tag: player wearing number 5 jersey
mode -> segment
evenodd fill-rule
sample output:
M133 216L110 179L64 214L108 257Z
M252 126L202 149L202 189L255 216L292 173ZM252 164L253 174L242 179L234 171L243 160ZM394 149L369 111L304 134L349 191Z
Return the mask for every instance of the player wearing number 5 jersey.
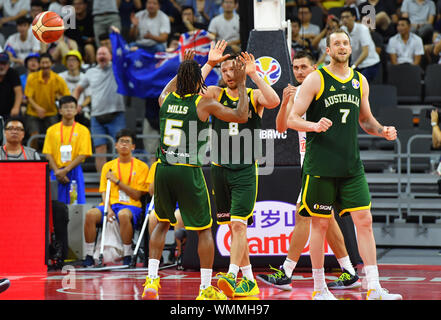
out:
M253 54L242 53L240 58L246 65L246 73L259 88L255 90L247 87L248 103L248 122L240 124L213 117L212 122L211 156L212 162L211 171L213 191L216 205L217 219L217 224L229 224L232 236L231 247L230 265L227 273L221 273L218 282L218 286L227 296L231 297L256 295L260 292L254 278L249 257L247 234L247 223L251 221L257 194L257 164L255 156L260 154L260 141L261 118L265 108L271 109L279 106L280 100L276 92L257 73ZM222 80L226 84L226 88L215 86L209 86L204 96L214 98L227 107L232 109L236 109L238 98L238 90L237 83L232 77L232 60L228 59L221 63ZM240 266L244 277L238 284L236 280ZM211 69L212 65L208 61L205 67Z
M149 244L148 274L144 286L143 298L150 299L158 299L159 283L158 268L164 245L166 235L170 225L176 223L174 212L178 202L185 228L197 231L198 235L198 249L201 271L201 284L197 299L204 300L225 300L226 296L211 285L214 254L214 243L211 230L212 222L209 195L201 168L200 152L207 141L208 135L201 132L207 128L210 114L226 121L243 122L247 121L247 104L245 84L245 66L238 60L233 62L233 78L238 84L239 100L237 109L227 108L214 99L204 98L199 95L200 90L206 88L200 67L197 62L193 60L194 52L186 52L185 59L179 67L177 76L170 81L164 89L159 98L160 110L160 144L157 154L159 161L157 165L154 183L154 202L158 223L152 233ZM215 64L223 60L222 52L226 43L219 41L210 53L209 57Z
M363 76L349 67L348 63L352 50L348 34L342 30L337 30L328 35L326 52L331 58L330 64L322 69L314 72L307 76L302 85L302 91L294 105L294 116L298 118L296 130L307 132L306 149L303 170L300 215L311 216L311 229L310 252L314 283L313 299L336 299L328 290L325 280L323 264L324 260L323 243L328 227L332 208L341 215L350 214L357 229L357 239L359 251L364 264L368 286L367 299L399 300L403 298L398 294L390 294L380 286L376 257L376 248L372 225L372 216L370 210L370 194L359 152L357 135L358 135L357 121L367 133L383 137L388 140L395 140L397 136L396 128L380 125L371 112L369 102L369 85ZM306 121L300 118L306 111Z

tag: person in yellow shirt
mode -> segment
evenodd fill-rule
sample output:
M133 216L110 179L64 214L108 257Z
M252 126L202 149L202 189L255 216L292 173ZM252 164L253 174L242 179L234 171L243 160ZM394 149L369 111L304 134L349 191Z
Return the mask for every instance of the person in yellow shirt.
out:
M64 79L56 73L51 70L52 64L52 57L48 54L42 54L40 57L40 71L29 74L26 84L25 91L25 95L28 101L27 112L26 110L28 132L30 136L37 134L45 133L47 128L59 121L56 100L63 96L70 95L70 92ZM36 150L36 142L32 145Z
M81 165L87 157L92 156L91 136L88 128L75 121L75 117L77 113L77 100L71 96L64 96L59 101L59 111L62 117L61 121L48 128L45 139L43 149L43 153L48 161L51 171L51 180L58 180L58 201L68 204L71 204L70 193L71 181L75 180L77 184L77 204L86 204L85 193L85 185Z
M96 235L96 225L103 223L104 211L104 205L107 183L107 179L111 180L111 185L108 208L107 218L109 222L118 221L122 240L124 253L123 264L128 266L131 262L132 250L133 226L136 226L141 218L142 208L141 197L148 192L149 187L147 181L149 170L148 165L142 161L132 156L132 153L135 148L135 141L136 137L133 131L129 129L122 129L116 135L116 142L115 147L119 156L115 159L105 163L101 172L101 178L99 190L102 194L103 202L98 206L89 210L86 214L86 218L84 226L84 231L86 246L86 258L83 264L86 267L94 265L93 255Z

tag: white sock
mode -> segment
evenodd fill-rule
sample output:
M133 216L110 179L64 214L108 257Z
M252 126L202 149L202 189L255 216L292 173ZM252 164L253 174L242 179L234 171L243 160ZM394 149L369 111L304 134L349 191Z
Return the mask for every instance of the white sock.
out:
M246 266L240 267L240 268L244 277L251 281L254 281L254 277L253 275L252 268L251 264Z
M379 276L378 267L375 265L366 265L364 266L365 274L368 286L368 290L381 288L381 286L379 282Z
M148 262L148 277L152 279L154 279L158 277L158 272L160 261L161 260L153 259L149 259Z
M87 243L85 244L86 254L87 255L93 256L94 254L94 252L95 242L91 242L93 243Z
M341 268L342 269L346 269L351 275L355 275L355 269L354 269L349 257L348 255L337 260Z
M230 273L234 274L234 275L237 279L237 275L239 271L239 266L238 266L234 264L230 264L229 266L228 273Z
M321 291L327 287L325 279L324 268L319 268L321 269L312 269L312 273L314 282L314 291Z
M123 256L131 256L133 252L132 247L132 246L130 243L129 245L123 244Z
M283 268L287 277L290 278L291 278L294 269L295 269L297 262L295 261L293 261L288 258L286 258L283 264Z
M212 269L207 269L201 268L200 270L201 278L201 282L200 289L205 289L211 285L212 275Z

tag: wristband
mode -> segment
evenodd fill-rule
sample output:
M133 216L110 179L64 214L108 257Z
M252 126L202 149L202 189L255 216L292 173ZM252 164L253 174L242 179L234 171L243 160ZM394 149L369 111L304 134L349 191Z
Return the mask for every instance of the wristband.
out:
M119 187L120 181L119 179L116 183L117 187L118 185Z
M434 127L439 124L436 122L431 122L431 126Z

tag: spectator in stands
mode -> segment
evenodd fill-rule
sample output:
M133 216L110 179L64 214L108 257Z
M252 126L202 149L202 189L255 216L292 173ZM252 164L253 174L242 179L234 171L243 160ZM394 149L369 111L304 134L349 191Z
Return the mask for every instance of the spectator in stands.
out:
M70 92L73 93L78 85L85 76L85 73L81 72L82 57L79 51L73 50L68 52L64 59L63 63L68 69L58 74L65 80ZM77 114L77 121L88 127L90 126L90 110L89 106L91 101L91 97L90 88L86 88L79 97L77 103L78 107Z
M133 157L132 153L135 148L135 141L136 137L134 132L128 129L122 129L117 133L116 140L116 149L118 153L118 158L110 161L105 164L101 173L101 177L99 190L102 194L103 202L98 206L89 210L86 214L84 229L84 233L86 245L86 258L84 262L84 266L91 266L95 263L93 257L96 234L96 226L102 223L104 216L104 205L107 182L108 178L111 182L111 186L108 211L107 216L107 221L113 223L116 219L120 226L120 232L123 243L123 265L129 265L131 261L133 230L140 220L142 208L141 197L148 192L148 187L147 180L149 169L147 164Z
M168 46L167 44L166 52L172 52L176 50L179 47L180 33L172 33L174 34L170 34L168 41Z
M98 47L100 46L98 38L101 34L109 33L109 29L112 25L116 27L121 31L121 22L118 9L118 0L94 0L92 13L93 17L93 23L94 33L96 45Z
M363 24L355 22L356 16L353 8L344 8L341 14L342 29L348 32L351 39L352 53L352 68L357 69L365 76L368 82L372 82L377 74L380 67L380 59L373 41L371 35L369 28Z
M436 13L436 9L435 5L433 1L425 0L403 0L401 8L402 17L409 18L411 25L411 32L415 33L422 38L424 43L430 42L433 31L433 24L435 20Z
M182 21L181 23L177 24L172 28L173 32L171 33L177 33L181 34L194 31L200 29L207 29L207 24L200 23L196 22L195 17L195 12L192 6L183 6L182 9L181 17Z
M35 72L39 70L39 64L40 54L38 53L31 53L24 59L24 64L26 68L26 72L20 75L20 80L23 92L23 94L26 86L27 78L30 73Z
M398 64L407 63L416 65L420 65L422 55L424 55L424 51L423 42L421 38L417 35L411 32L410 31L410 19L402 17L398 19L397 29L398 33L394 36L389 39L386 51L389 55L391 64L395 65Z
M100 35L99 34L98 40L101 48L102 47L106 47L109 51L111 54L112 52L112 45L110 40L109 33L104 33ZM111 25L111 30L119 30L117 31L119 34L120 30L113 26L112 27Z
M117 86L112 67L112 56L107 47L100 47L97 51L97 66L91 68L86 71L86 76L80 81L73 94L77 100L85 89L90 87L92 105L91 110L91 131L92 135L97 134L105 134L109 135L116 140L116 133L126 126L125 115L125 108L123 96L117 93ZM93 140L96 156L95 161L97 172L100 173L103 166L106 161L106 157L98 155L107 153L107 145L108 141L104 138L94 138Z
M29 14L30 10L30 0L2 0L0 3L0 9L3 9L3 14L0 20L0 28L5 36L6 37L15 32L15 28L16 22L19 18L22 18Z
M370 0L363 2L359 5L358 9L362 16L362 23L371 25L371 22L372 21L366 21L367 15L374 13L375 15L375 20L372 24L376 27L376 31L380 33L387 41L389 38L395 34L395 24L397 23L398 19L396 4L394 0Z
M122 0L124 1L120 1L119 8L119 13L121 21L121 31L120 29L121 34L127 42L128 40L129 42L129 35L131 24L131 15L142 9L142 1L140 0Z
M318 54L319 58L317 61L317 66L323 63L327 64L330 62L330 58L326 51L326 38L330 33L339 28L340 24L339 20L336 16L332 15L328 15L326 26L323 29L311 42L311 46L320 53Z
M298 7L298 17L301 22L300 35L304 38L310 40L311 40L320 33L320 27L317 25L310 23L312 15L310 6L304 5Z
M95 40L93 18L91 13L88 9L88 2L85 0L73 0L72 4L75 10L75 28L70 28L65 31L65 35L76 42L78 46L78 50L84 58L84 63L91 64L95 63L95 46L94 48ZM123 1L124 3L127 1Z
M58 122L58 112L56 104L56 100L65 95L70 95L70 92L64 79L54 72L51 69L53 62L51 55L47 53L43 53L40 58L40 71L29 74L26 85L25 92L28 102L26 113L27 115L27 128L30 136L37 134L44 134L49 127L57 122ZM35 140L33 147L38 150L37 141Z
M78 45L75 40L68 38L64 33L60 38L60 39L55 42L54 42L49 45L43 44L41 45L43 52L47 52L51 54L54 63L58 64L62 64L64 57L69 51L74 50L78 50Z
M65 6L69 4L69 1L67 0L52 0L48 7L48 11L52 11L56 13L60 16L64 16L62 14L62 10L63 6Z
M217 1L213 0L186 0L186 6L190 6L194 9L195 21L198 23L208 26L212 18L220 14L220 8Z
M441 131L439 125L439 115L438 110L432 110L431 113L432 136L432 145L434 149L440 149L441 147Z
M9 36L5 44L5 50L7 50L9 54L11 61L14 65L14 66L19 65L24 66L24 59L31 53L35 52L39 52L41 48L40 43L33 35L29 35L30 19L23 17L17 20L17 32Z
M436 63L441 64L441 33L437 31L435 32L434 32L432 44L428 44L424 46L427 51L426 57L428 58L428 63L430 64L434 59Z
M136 46L151 52L164 52L166 48L166 44L168 36L171 31L171 25L168 16L160 10L160 5L159 0L147 0L146 5L146 9L139 12L131 16L132 26L130 32L130 37L136 40Z
M22 145L25 134L25 129L24 122L25 122L22 118L14 116L7 119L5 123L5 141L1 148L0 153L0 160L40 160L40 156L35 149L28 147Z
M0 54L0 115L4 120L10 116L15 116L19 114L20 110L20 106L22 98L22 89L20 79L17 71L10 67L9 57L7 53L4 52Z
M311 44L310 40L305 38L300 34L301 22L297 17L293 17L291 21L291 23L292 38L291 45L292 55L293 57L296 51L306 50L310 50Z
M223 40L227 41L229 46L233 49L234 52L240 52L240 30L239 15L234 12L237 6L237 0L222 0L222 5L223 13L214 17L209 23L208 30L211 35L216 41Z
M81 165L87 157L92 156L91 138L89 129L74 120L77 113L77 100L70 95L62 97L59 101L59 112L61 116L61 121L48 128L44 142L43 153L48 161L51 172L51 180L58 180L58 201L62 202L66 204L71 204L70 193L70 187L73 180L77 181L77 200L78 204L86 204L84 179Z

